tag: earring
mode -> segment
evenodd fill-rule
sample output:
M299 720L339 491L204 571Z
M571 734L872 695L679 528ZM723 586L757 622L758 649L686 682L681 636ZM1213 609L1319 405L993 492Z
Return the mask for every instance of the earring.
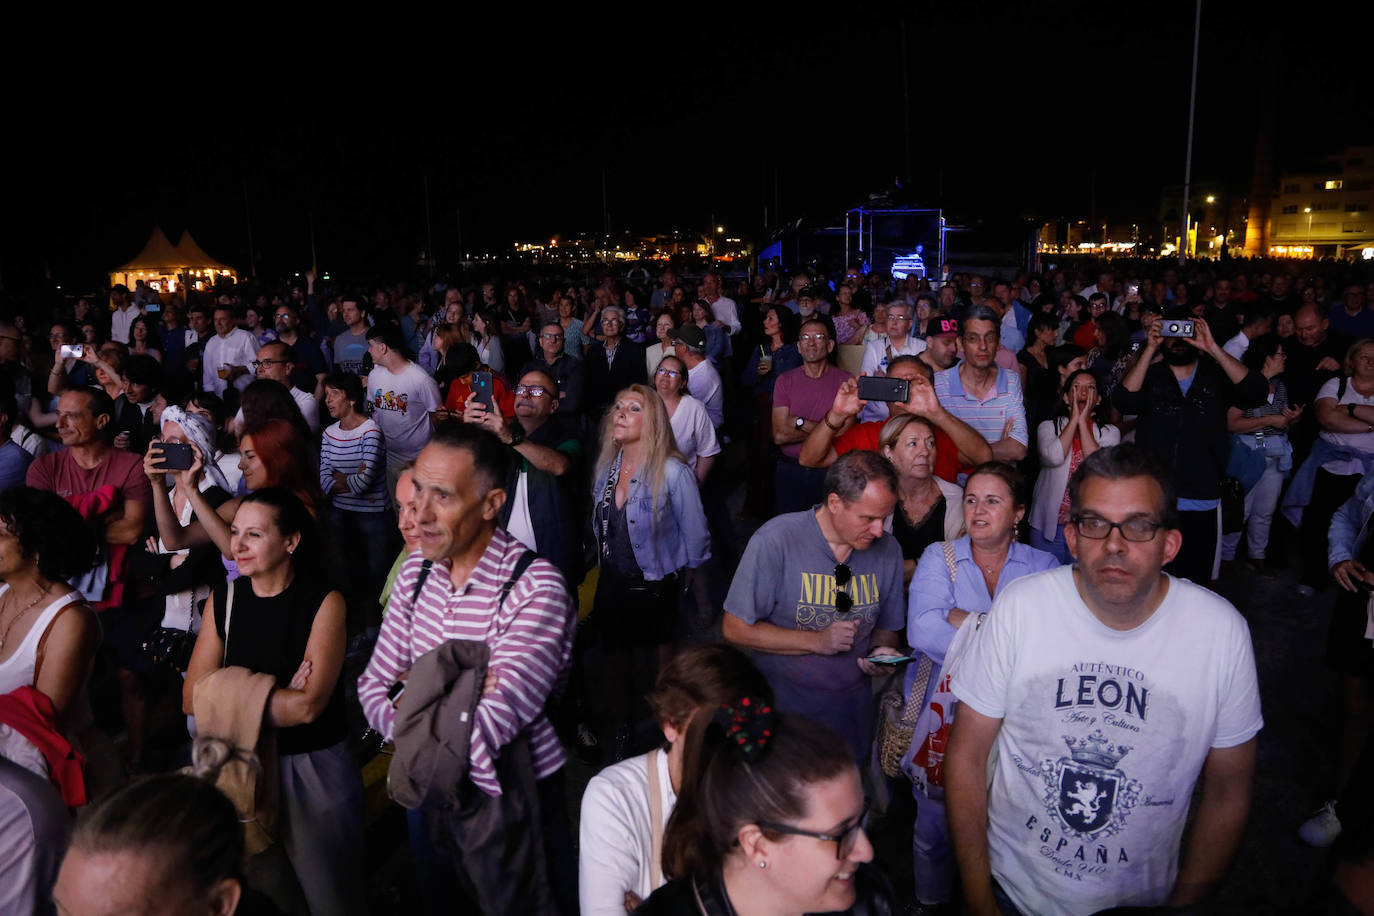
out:
M758 867L761 869L767 869L767 862L762 860L758 862Z

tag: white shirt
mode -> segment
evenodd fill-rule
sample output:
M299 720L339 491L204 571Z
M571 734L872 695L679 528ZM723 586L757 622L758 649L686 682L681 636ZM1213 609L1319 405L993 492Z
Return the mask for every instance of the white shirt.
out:
M1088 914L1116 906L1162 906L1177 876L1180 842L1194 786L1210 750L1241 746L1263 727L1252 644L1245 620L1225 599L1188 581L1169 577L1165 599L1144 623L1127 632L1108 628L1086 607L1075 585L1073 566L1019 578L999 595L979 632L953 671L952 690L963 704L1001 722L988 797L988 842L992 873L1022 913Z
M133 320L144 313L142 306L130 302L127 308L116 308L111 315L111 339L124 344L129 344L130 326Z
M645 900L662 882L662 876L652 876L652 844L648 778L645 755L625 760L604 769L590 780L583 796L579 821L579 903L582 916L625 916L624 895L628 890ZM657 768L664 830L676 801L669 776L666 755L657 753Z
M1334 445L1348 447L1367 454L1374 453L1374 432L1356 433L1340 433L1323 430L1318 434L1321 438ZM1363 475L1364 469L1358 458L1328 460L1320 467L1329 473L1340 475ZM1359 394L1352 383L1347 381L1344 394L1339 397L1338 404L1374 405L1374 396L1368 398ZM1324 398L1337 399L1341 379L1337 378L1330 378L1321 386L1315 400L1320 400Z
M700 364L688 370L688 389L691 395L704 406L712 426L718 428L723 425L723 386L718 372L710 360L703 360Z
M710 305L714 318L727 326L731 336L739 333L741 329L741 324L738 314L736 302L730 298L722 296Z
M235 365L249 367L256 357L258 345L255 337L246 330L235 328L226 336L213 335L206 341L202 361L202 373L203 389L222 396L227 389L229 382L219 377L218 370L225 365ZM241 391L254 379L254 374L250 371L235 378L234 386Z
M1238 332L1235 336L1227 341L1223 347L1223 351L1234 358L1240 360L1248 349L1251 340L1242 332Z
M512 500L512 510L505 528L510 534L531 550L537 550L536 537L528 503L528 472L523 470L518 474L517 485Z
M395 467L414 459L428 442L432 433L429 413L443 404L436 381L414 363L408 360L399 371L394 373L380 366L375 366L367 378L366 392L371 405L373 419L386 437L388 467Z
M681 397L678 407L671 417L670 422L674 437L688 467L695 470L697 457L712 457L721 451L712 423L705 408L695 397L688 394Z

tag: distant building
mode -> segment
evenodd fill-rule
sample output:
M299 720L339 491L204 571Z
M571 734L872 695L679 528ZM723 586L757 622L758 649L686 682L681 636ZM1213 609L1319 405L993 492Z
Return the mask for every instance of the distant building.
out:
M1364 249L1374 247L1374 223L1371 219L1371 207L1374 203L1374 146L1347 148L1342 154L1305 165L1299 169L1280 173L1277 192L1271 200L1268 215L1268 251L1269 256L1300 258L1359 257Z

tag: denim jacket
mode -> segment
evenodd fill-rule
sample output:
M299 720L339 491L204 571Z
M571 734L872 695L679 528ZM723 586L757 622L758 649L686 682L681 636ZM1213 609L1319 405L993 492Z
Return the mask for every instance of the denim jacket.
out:
M710 558L708 529L696 480L691 470L678 459L669 458L664 467L664 492L658 500L656 523L653 516L653 494L641 471L632 481L630 494L626 504L626 519L633 532L632 546L635 558L645 580L658 581L685 567L697 568ZM598 476L592 490L592 506L599 505L604 498L609 474L617 465L613 464ZM599 556L602 548L600 527L592 524Z
M1368 521L1374 513L1374 472L1369 472L1362 477L1352 497L1342 504L1333 516L1329 530L1328 569L1343 561L1357 558L1368 536Z

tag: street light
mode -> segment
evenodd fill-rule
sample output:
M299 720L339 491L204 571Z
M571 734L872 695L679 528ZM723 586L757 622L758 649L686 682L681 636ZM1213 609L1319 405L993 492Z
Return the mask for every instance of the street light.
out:
M1206 198L1206 203L1211 204L1215 202L1215 195L1208 195Z
M1312 207L1304 207L1304 211L1307 215L1307 222L1306 245L1310 257L1313 253L1311 247L1311 239Z

